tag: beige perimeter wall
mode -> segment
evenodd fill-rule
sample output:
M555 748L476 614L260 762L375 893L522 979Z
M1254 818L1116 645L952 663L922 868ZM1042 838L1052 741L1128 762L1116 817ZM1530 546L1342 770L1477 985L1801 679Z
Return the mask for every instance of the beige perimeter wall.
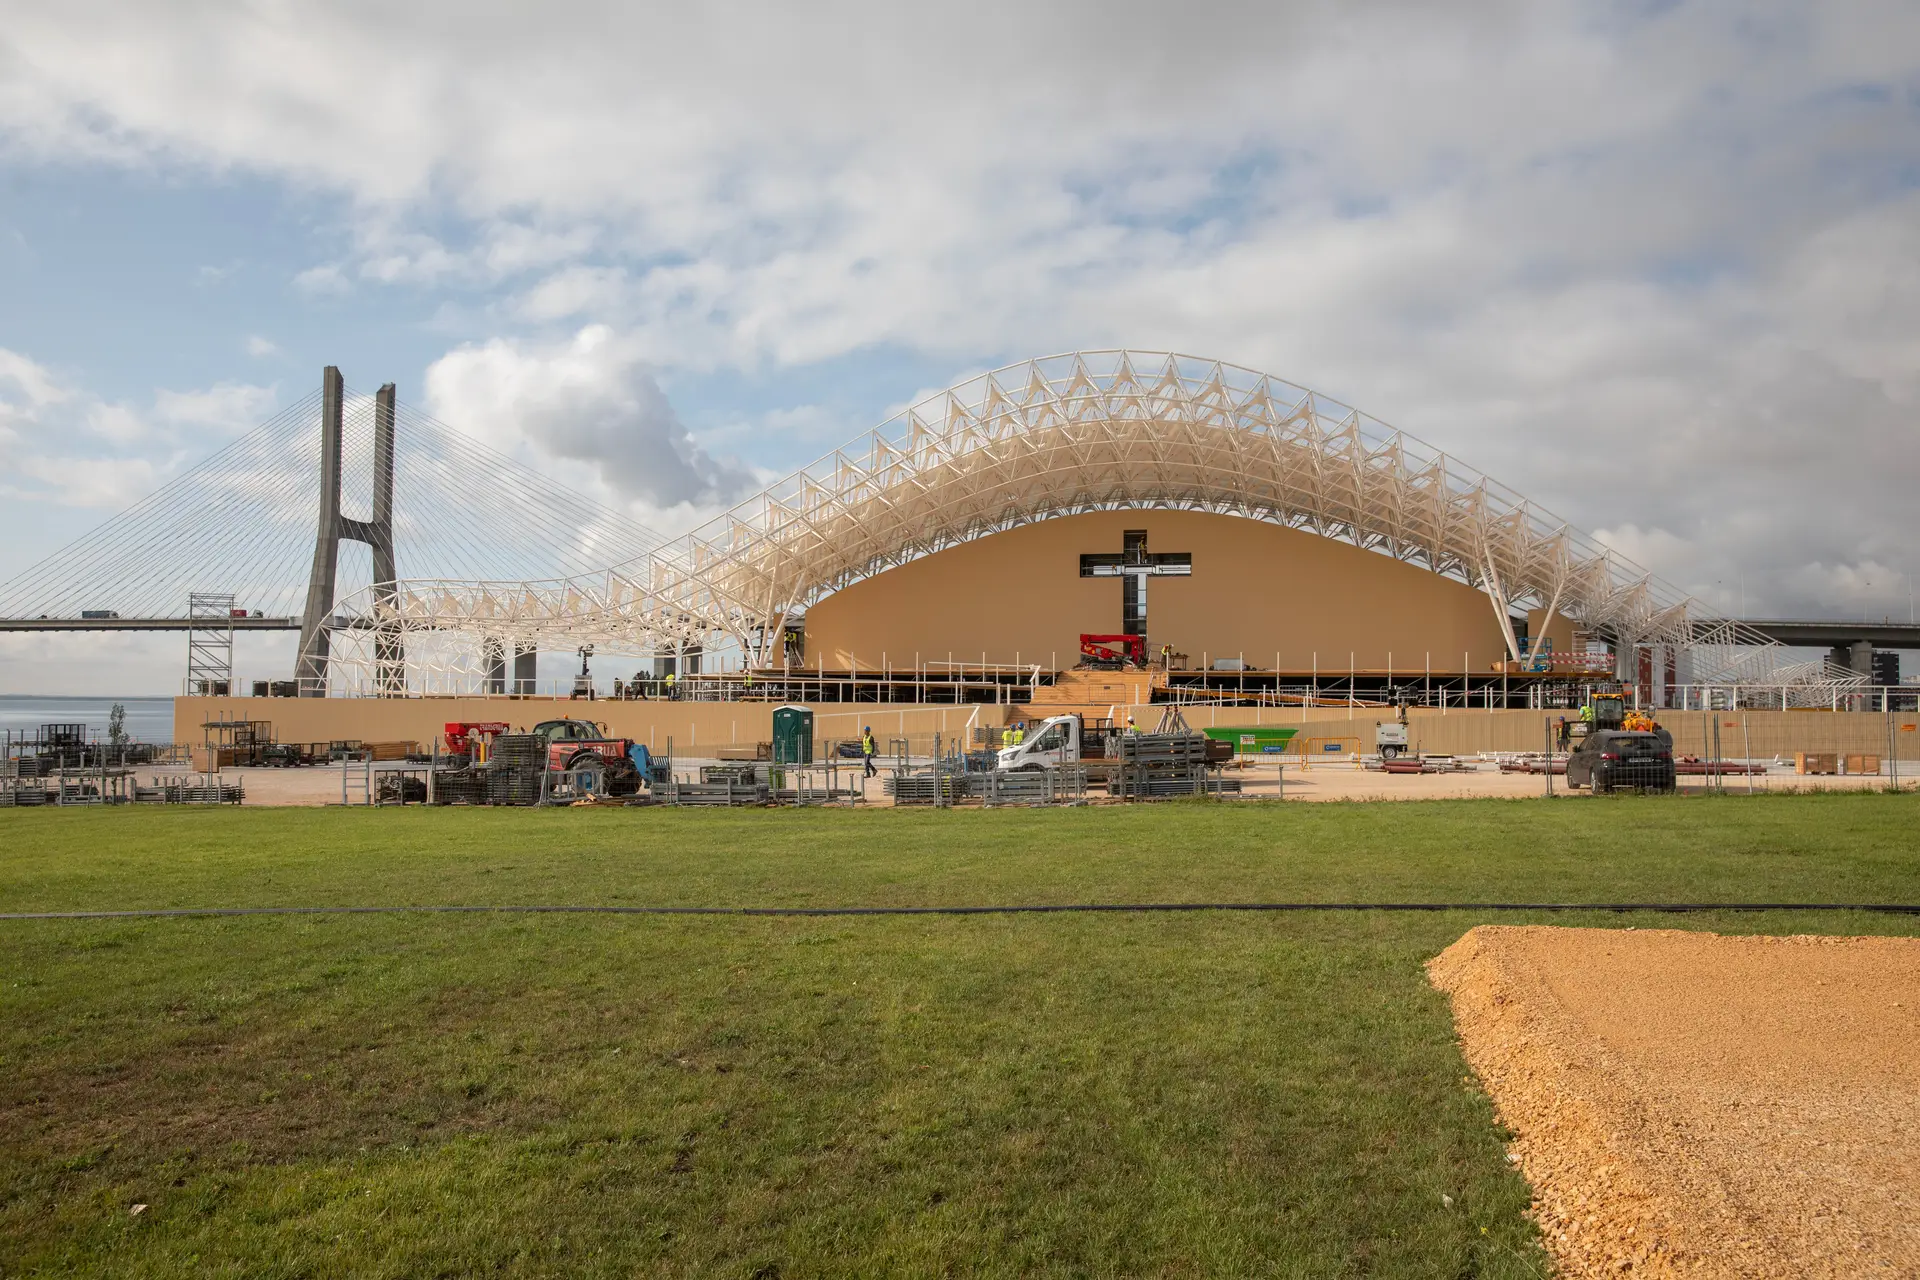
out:
M1250 666L1303 672L1360 670L1435 671L1486 670L1506 653L1497 618L1488 596L1450 579L1331 539L1236 517L1180 511L1097 512L1047 520L946 550L848 587L809 609L805 624L808 666L910 669L919 662L1036 663L1056 669L1075 664L1080 633L1118 633L1122 624L1122 582L1079 577L1081 553L1119 553L1126 529L1146 529L1151 552L1186 552L1192 555L1192 576L1154 578L1148 588L1148 631L1152 648L1169 641L1197 667L1207 657L1243 657ZM1563 620L1556 625L1556 647L1565 647L1570 634Z
M1790 758L1796 751L1888 754L1890 737L1901 761L1920 761L1920 716L1904 712L1889 718L1882 713L1743 711L1713 713L1660 711L1658 722L1672 734L1678 755L1710 756L1714 719L1720 722L1719 755L1724 758ZM1410 746L1423 753L1469 755L1484 752L1545 750L1545 738L1562 712L1416 709L1410 712ZM1310 708L1186 707L1182 711L1191 727L1274 725L1299 726L1296 750L1310 741L1359 744L1358 751L1371 752L1375 726L1394 717L1376 708ZM1148 727L1158 724L1161 706L1132 707L1135 720Z
M569 717L604 722L613 735L630 737L663 751L671 735L676 755L695 755L721 745L744 745L770 740L772 703L573 702L563 699L449 698L384 700L327 699L180 698L175 701L175 741L196 744L202 742L201 722L219 716L270 721L277 741L412 741L427 749L448 721L502 721L523 729L542 719ZM1755 711L1718 713L1664 712L1660 716L1682 754L1705 755L1716 715L1721 724L1721 755L1758 758L1791 757L1795 751L1887 753L1889 718L1876 713ZM993 705L926 707L862 704L816 705L816 736L821 739L854 739L869 724L883 744L905 736L916 753L929 750L937 732L946 743L975 726L998 726L1020 708ZM1412 746L1436 754L1540 750L1555 711L1415 711L1410 714ZM1345 750L1371 751L1375 724L1392 716L1377 709L1186 707L1183 714L1193 728L1277 724L1300 727L1296 750L1328 741ZM1899 760L1920 762L1920 718L1908 712L1891 718ZM1147 730L1157 726L1163 706L1135 706L1131 714Z

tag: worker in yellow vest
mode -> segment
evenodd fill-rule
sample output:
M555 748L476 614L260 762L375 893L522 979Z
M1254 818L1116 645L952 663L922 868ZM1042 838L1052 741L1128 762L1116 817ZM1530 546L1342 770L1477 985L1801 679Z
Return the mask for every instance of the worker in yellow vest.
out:
M864 777L869 778L876 776L875 758L877 751L876 741L871 726L866 726L863 730L861 748L865 770Z
M1023 744L1025 733L1025 727L1024 722L1016 722L1013 730L1012 739L1012 745L1017 746Z
M1002 749L1010 748L1013 744L1013 734L1014 730L1011 724L1003 725L1001 736L1001 743Z

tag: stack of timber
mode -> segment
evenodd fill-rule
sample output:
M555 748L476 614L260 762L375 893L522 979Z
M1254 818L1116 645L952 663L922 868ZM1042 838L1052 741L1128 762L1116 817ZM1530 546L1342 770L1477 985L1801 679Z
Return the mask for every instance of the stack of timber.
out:
M1105 718L1113 707L1152 703L1155 689L1164 686L1165 676L1152 670L1128 670L1070 670L1059 673L1054 684L1036 686L1022 712L1022 719L1044 719L1050 716L1076 713L1096 719Z

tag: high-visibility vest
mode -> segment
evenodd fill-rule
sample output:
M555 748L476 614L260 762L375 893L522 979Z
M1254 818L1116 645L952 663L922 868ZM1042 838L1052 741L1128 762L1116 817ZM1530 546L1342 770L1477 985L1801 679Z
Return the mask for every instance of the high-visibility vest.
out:
M1010 726L1003 729L1001 737L1003 748L1013 745L1013 731Z
M1013 745L1021 745L1024 740L1024 730L1017 728L1013 731L1012 738Z
M872 735L870 733L863 735L862 744L863 754L870 756L876 754L876 748L875 741Z

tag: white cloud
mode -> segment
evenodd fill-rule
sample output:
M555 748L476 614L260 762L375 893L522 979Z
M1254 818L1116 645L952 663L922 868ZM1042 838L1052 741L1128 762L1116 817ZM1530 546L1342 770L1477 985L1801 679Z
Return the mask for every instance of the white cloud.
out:
M259 335L250 335L246 340L244 345L246 353L250 356L256 358L263 358L279 354L280 348L271 340Z
M579 265L567 267L548 276L524 292L519 300L519 310L525 318L535 321L558 321L584 314L594 314L604 318L626 309L631 282L625 269Z
M295 289L304 293L317 296L339 295L351 291L351 283L337 264L323 264L302 270L292 279Z
M543 344L497 341L453 350L428 369L426 383L429 406L440 417L508 452L532 451L586 465L622 502L639 500L655 510L707 506L736 497L751 478L742 468L713 459L691 438L649 371L637 345L603 326L588 326L564 342Z
M0 495L17 502L117 511L146 494L172 475L184 460L204 455L225 436L254 425L270 415L277 396L274 388L225 383L190 393L158 389L148 409L100 398L23 354L0 347Z
M57 404L69 398L70 392L58 385L51 371L24 355L0 347L0 405L0 423L12 418L29 418L47 406Z
M270 416L277 397L277 387L222 382L208 389L188 392L160 390L155 393L154 414L168 424L212 427L230 434L255 426Z

